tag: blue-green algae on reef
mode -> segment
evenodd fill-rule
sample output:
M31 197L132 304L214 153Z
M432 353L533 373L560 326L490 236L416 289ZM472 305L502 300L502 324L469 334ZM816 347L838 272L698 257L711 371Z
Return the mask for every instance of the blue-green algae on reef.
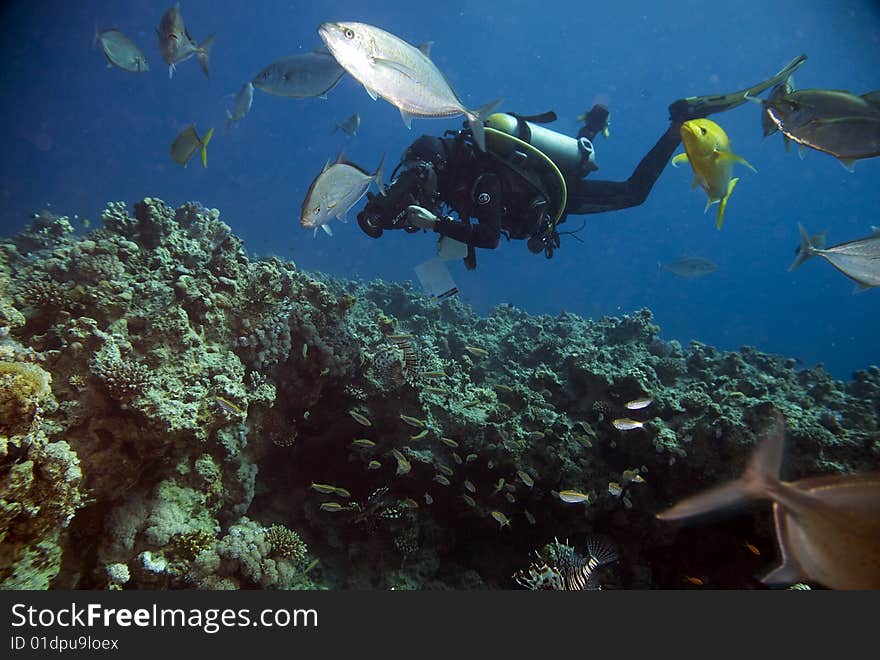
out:
M109 203L99 229L78 235L65 217L40 212L26 230L0 243L0 586L6 588L75 588L472 589L517 588L513 575L529 566L529 553L558 539L609 538L620 558L600 576L605 588L681 588L685 576L699 575L706 587L760 587L753 576L774 562L769 506L691 533L675 532L654 521L655 514L679 498L738 475L749 453L778 410L790 431L785 478L877 469L879 451L880 369L868 365L848 382L835 380L821 367L798 369L796 361L748 348L728 353L697 342L664 341L648 310L592 321L570 314L536 317L504 304L482 318L456 299L436 303L402 283L346 281L299 270L291 261L250 259L218 211L191 202L176 209L149 197L133 205ZM627 416L645 423L644 427L620 432L611 422ZM317 493L311 483L333 484L351 497ZM588 495L574 504L559 499L560 490ZM631 411L626 403L647 396L653 404Z

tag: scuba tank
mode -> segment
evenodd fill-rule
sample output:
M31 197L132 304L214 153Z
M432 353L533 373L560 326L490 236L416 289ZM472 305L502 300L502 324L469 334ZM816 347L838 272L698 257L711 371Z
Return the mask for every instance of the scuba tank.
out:
M485 126L489 127L515 137L533 146L550 158L567 178L581 178L598 168L595 161L595 151L592 143L587 137L575 138L548 129L524 118L505 113L494 113L486 119Z

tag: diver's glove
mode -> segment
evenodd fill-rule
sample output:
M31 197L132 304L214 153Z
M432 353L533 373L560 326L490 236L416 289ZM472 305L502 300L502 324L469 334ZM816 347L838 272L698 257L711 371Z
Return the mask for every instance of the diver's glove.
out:
M407 224L423 229L433 229L438 219L437 216L428 210L418 205L409 205L407 208L407 214L406 218Z

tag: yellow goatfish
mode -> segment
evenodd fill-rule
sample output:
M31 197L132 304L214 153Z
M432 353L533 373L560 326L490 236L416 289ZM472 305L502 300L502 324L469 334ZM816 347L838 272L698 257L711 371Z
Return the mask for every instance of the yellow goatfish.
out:
M685 152L674 157L671 161L674 167L683 162L690 162L695 175L692 187L701 186L708 195L705 211L714 203L719 203L716 225L719 231L722 227L727 202L739 178L731 178L733 165L738 162L756 172L755 168L743 158L733 153L728 136L719 125L709 119L694 119L683 123L680 130Z

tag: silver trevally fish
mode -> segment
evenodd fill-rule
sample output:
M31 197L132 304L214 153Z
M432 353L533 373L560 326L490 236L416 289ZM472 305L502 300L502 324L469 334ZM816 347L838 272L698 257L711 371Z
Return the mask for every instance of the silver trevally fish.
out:
M484 120L501 101L496 100L476 110L467 109L439 70L429 58L430 43L417 48L389 32L368 24L353 22L325 22L319 26L318 33L341 66L363 85L373 100L380 96L398 108L407 127L411 127L411 117L450 117L464 114L467 118L477 146L485 152Z
M811 237L803 226L799 224L801 243L796 253L796 258L789 268L791 272L812 256L821 256L842 273L854 281L862 288L866 288L880 286L880 231L876 230L869 236L824 248L824 234Z
M333 132L334 134L337 130L341 130L349 136L353 136L357 134L357 131L360 125L361 119L358 113L355 113L340 123L336 123Z
M381 193L385 194L382 178L383 156L375 172L371 174L356 165L345 160L342 152L332 166L328 161L321 173L313 181L302 204L300 221L303 228L313 229L316 235L319 226L329 235L333 235L328 223L335 217L345 222L348 210L358 202L367 191L371 182L375 182Z
M267 66L252 79L254 86L267 93L292 98L326 98L326 94L339 83L345 71L331 54L324 50L316 50L283 58Z
M156 30L158 38L159 49L164 61L169 65L169 79L173 76L177 64L186 60L195 55L198 59L201 67L206 77L210 77L209 62L209 54L215 38L214 33L206 38L201 44L197 44L190 36L185 26L178 2L164 13Z
M718 268L717 264L703 257L691 256L689 257L682 257L671 262L663 264L658 264L659 268L670 272L680 277L684 278L693 279L702 277L712 273Z
M240 122L249 111L252 105L254 87L251 82L245 82L236 96L233 104L233 108L231 111L227 108L226 112L227 118L226 128L228 129Z
M814 581L833 589L880 589L880 486L880 472L829 475L788 482L779 479L784 447L784 424L779 416L775 430L758 445L742 477L688 498L656 515L661 520L681 520L728 508L753 500L772 499L777 542L782 560L782 564L761 579L768 584L792 584L802 581Z
M126 35L117 29L113 28L98 32L96 28L94 43L100 47L108 62L108 66L113 66L129 72L145 72L150 69L144 55L137 45Z
M170 152L173 160L178 163L187 166L189 161L198 150L200 153L203 167L207 167L207 155L206 148L213 134L214 128L209 129L202 139L199 137L194 125L192 124L181 130L172 143Z

